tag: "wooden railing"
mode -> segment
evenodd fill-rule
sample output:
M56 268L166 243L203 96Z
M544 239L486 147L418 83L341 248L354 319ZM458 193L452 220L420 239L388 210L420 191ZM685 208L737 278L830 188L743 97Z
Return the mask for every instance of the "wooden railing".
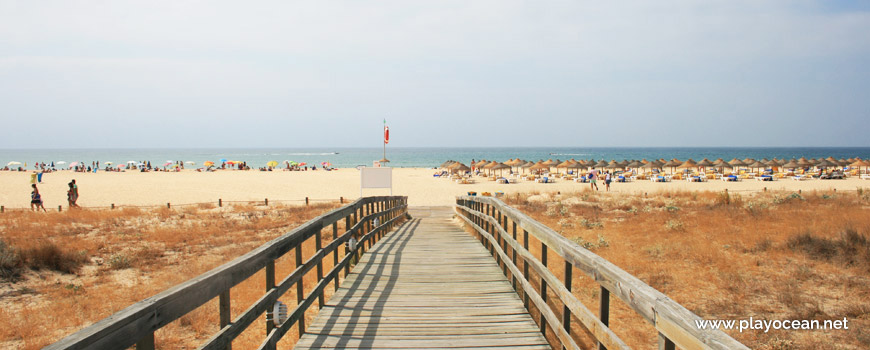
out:
M599 344L599 349L630 349L609 327L610 295L614 295L636 313L653 325L658 332L658 349L749 349L720 330L699 330L695 322L699 317L663 294L613 264L571 241L549 228L495 198L487 197L464 196L457 198L455 209L458 215L478 233L478 237L494 256L512 282L516 290L522 294L526 308L531 311L529 301L539 310L541 331L546 335L547 324L564 349L580 349L571 332L570 322L572 314ZM572 294L572 274L575 267L594 280L601 287L599 315L595 315ZM547 267L548 253L551 249L565 261L564 276L560 281ZM541 242L540 260L529 251L529 234ZM554 294L562 304L561 319L548 303L548 294ZM529 273L530 267L539 277L540 287L536 290ZM522 262L522 272L517 262L518 257ZM523 237L518 238L518 226Z
M267 336L258 349L275 349L277 342L294 324L298 324L301 335L304 330L305 312L316 299L323 307L325 287L334 280L337 289L341 270L348 274L351 261L355 260L407 215L407 197L392 196L361 198L347 205L320 216L236 259L186 282L126 308L98 322L51 345L45 349L123 349L136 345L137 350L154 349L155 331L215 298L219 298L220 331L212 336L200 349L230 349L233 340L266 312ZM230 289L265 268L266 290L264 295L233 320L230 310ZM276 326L272 314L273 304L295 284L298 304L290 311L286 320ZM295 250L296 269L276 285L275 261L291 250ZM304 297L302 278L316 267L317 285ZM314 236L316 253L302 263L302 244ZM332 226L332 242L321 247L321 230ZM333 268L324 275L322 261L333 253ZM337 223L343 219L346 231L339 236ZM359 242L349 250L346 244L353 237ZM339 249L345 247L343 257L339 258Z

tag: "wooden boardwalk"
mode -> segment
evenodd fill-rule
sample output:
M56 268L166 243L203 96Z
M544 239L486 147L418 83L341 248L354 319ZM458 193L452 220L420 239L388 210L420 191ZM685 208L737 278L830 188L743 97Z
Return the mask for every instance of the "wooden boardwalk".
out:
M296 349L358 348L363 349L435 349L439 348L510 349L551 349L508 281L487 250L476 240L451 220L453 213L450 207L410 209L413 218L385 237L367 252L338 290L319 313L297 344Z

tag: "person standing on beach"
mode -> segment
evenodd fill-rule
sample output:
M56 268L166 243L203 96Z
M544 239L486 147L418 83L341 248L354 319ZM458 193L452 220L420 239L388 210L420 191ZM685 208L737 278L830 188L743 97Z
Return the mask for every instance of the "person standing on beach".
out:
M32 184L31 201L31 211L35 210L37 211L41 208L44 212L48 212L45 208L36 184Z
M610 171L608 171L605 176L605 181L606 189L609 193L611 181L612 180Z
M71 195L69 199L71 200L71 207L79 207L77 204L77 199L79 198L79 194L77 185L75 179L72 179L69 185L70 185L70 189Z
M598 170L594 168L592 169L589 174L590 182L590 188L596 190L597 192L598 188L597 183L598 174Z

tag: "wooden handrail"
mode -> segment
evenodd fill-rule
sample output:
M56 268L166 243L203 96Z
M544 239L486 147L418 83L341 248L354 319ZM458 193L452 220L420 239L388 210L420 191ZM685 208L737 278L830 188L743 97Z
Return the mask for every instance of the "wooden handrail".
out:
M82 349L89 348L112 349L124 349L136 344L138 349L153 348L155 331L217 297L221 296L222 328L201 348L214 349L228 349L233 339L265 312L271 316L269 311L276 300L295 284L301 289L301 278L331 253L337 253L337 249L352 237L362 235L360 242L353 250L346 250L344 259L329 272L326 277L319 279L317 286L295 309L291 317L280 326L272 329L268 339L274 344L294 322L299 321L307 308L322 292L324 286L337 277L341 269L348 266L351 257L364 250L364 242L370 242L381 237L403 217L407 215L407 197L401 196L363 197L349 204L313 219L285 234L223 265L165 291L136 303L45 348L48 349ZM299 254L302 243L315 235L319 242L321 230L343 219L349 224L352 217L355 224L339 237L320 249L278 284L274 285L274 261L293 249ZM223 325L229 316L228 290L264 268L267 270L267 286L270 276L273 284L265 294L232 322ZM376 217L381 224L373 228L371 224ZM276 329L285 329L280 335L274 336Z
M460 217L479 233L482 239L493 245L501 261L510 268L513 277L522 276L527 279L528 273L520 273L502 249L501 244L509 248L540 276L543 288L552 289L565 306L601 344L602 348L613 349L629 348L607 326L607 311L604 307L601 319L596 318L546 267L546 261L540 262L527 249L527 239L522 245L507 232L507 218L522 228L524 232L536 237L542 244L544 254L550 249L564 259L569 265L582 271L602 287L602 305L606 305L605 300L612 293L655 327L659 333L660 347L666 349L676 346L683 349L749 349L744 345L738 342L720 330L698 330L695 322L699 317L671 299L630 274L501 201L491 197L462 196L457 198L456 210ZM567 343L560 331L565 328L563 322L547 315L545 310L551 311L545 302L543 306L535 301L536 307L543 312L542 317L558 336L564 347L570 348L574 347L573 340ZM538 294L531 285L523 283L524 294L534 299ZM504 225L499 221L504 217Z

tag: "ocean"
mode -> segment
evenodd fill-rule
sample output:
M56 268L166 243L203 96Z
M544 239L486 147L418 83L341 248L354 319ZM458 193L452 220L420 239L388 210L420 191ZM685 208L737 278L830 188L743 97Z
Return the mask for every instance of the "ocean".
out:
M386 155L392 167L436 167L447 160L456 160L467 164L473 159L480 159L503 161L514 158L536 161L542 159L567 160L571 158L605 160L676 158L683 160L690 158L698 161L704 158L729 160L735 158L817 158L821 157L848 158L859 157L863 159L870 159L870 147L814 147L768 148L764 147L744 148L740 147L646 148L571 148L549 147L523 148L396 148L387 146ZM268 148L238 149L70 149L0 150L0 167L14 161L28 164L30 170L35 162L66 162L60 169L73 162L83 162L88 165L93 161L100 161L101 167L108 161L118 164L134 161L149 161L154 165L161 165L169 161L193 161L200 167L206 160L220 164L220 159L244 161L253 168L265 166L268 161L282 162L286 160L319 165L323 162L328 162L334 167L345 168L363 165L372 167L373 161L383 158L383 148L300 148L296 149Z

